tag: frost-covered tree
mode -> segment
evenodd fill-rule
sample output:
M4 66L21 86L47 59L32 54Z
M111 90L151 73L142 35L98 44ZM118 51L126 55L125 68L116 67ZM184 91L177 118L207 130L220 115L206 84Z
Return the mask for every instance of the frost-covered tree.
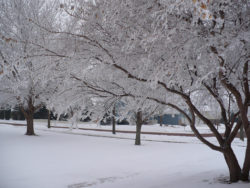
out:
M149 99L168 106L184 114L197 138L212 149L221 152L224 156L229 169L231 181L248 180L250 163L250 127L247 115L249 103L249 40L250 36L249 27L249 1L245 0L236 1L232 0L219 1L197 0L188 1L176 0L148 0L100 1L72 1L68 3L61 4L61 9L70 17L69 28L60 33L67 37L66 44L72 51L68 51L72 56L71 66L80 61L87 71L90 67L95 70L95 74L85 74L84 83L93 91L106 96L110 91L110 86L121 88L113 90L118 97L129 95L141 99ZM247 137L247 143L245 160L242 169L233 151L231 145L242 124ZM225 127L225 133L221 135L212 121L208 119L203 112L205 108L221 114ZM196 128L196 121L197 117L207 125L219 143L214 144L205 139ZM99 83L107 83L101 85L91 81L98 78ZM104 74L110 77L99 77Z
M123 97L120 102L121 102L120 108L118 108L118 113L121 119L127 118L129 121L136 124L136 130L135 145L141 145L141 133L142 125L147 123L151 118L155 118L153 116L158 114L162 111L163 107L162 105L154 101L147 99L146 98L142 99L138 97L133 97L129 96L127 97Z
M174 26L175 33L168 36L170 40L169 44L185 41L183 45L167 58L173 58L176 62L168 63L174 72L173 77L164 81L160 80L156 81L168 90L167 91L176 95L183 99L190 109L191 114L198 116L211 130L214 134L218 141L219 146L212 145L208 141L204 142L213 149L222 152L228 165L230 172L230 181L247 180L249 177L250 156L249 135L249 121L247 117L249 102L249 55L250 51L249 44L249 14L249 2L245 1L226 1L224 2L194 1L194 7L188 11L188 9L185 10L186 14L173 13L170 17L174 16L180 25L179 30L176 30L178 25ZM244 164L242 170L240 167L232 149L231 144L237 133L242 124L248 139ZM215 129L215 125L202 113L203 106L208 106L210 109L217 108L222 117L225 127L225 132L222 137ZM196 135L200 137L195 127L195 122L192 121L191 126ZM234 127L236 117L240 119ZM190 119L195 121L195 116ZM168 19L169 14L165 15ZM167 25L168 28L173 26ZM234 112L233 116L230 115Z
M56 85L54 85L53 76L54 78L53 72L56 68L53 57L58 57L59 54L56 53L51 50L54 45L50 33L46 32L34 24L33 21L38 22L50 28L55 27L55 13L52 5L42 0L15 0L11 1L5 0L1 0L0 5L0 57L1 69L2 69L0 77L0 105L8 104L10 106L14 106L18 105L25 117L27 122L27 130L26 135L34 135L33 118L33 114L42 107L43 104L49 99L51 94L56 90Z

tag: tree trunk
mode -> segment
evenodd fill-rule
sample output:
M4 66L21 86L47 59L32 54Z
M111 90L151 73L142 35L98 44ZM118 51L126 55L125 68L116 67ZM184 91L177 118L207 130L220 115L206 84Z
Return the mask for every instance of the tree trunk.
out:
M51 128L50 113L50 110L48 110L48 128Z
M236 182L240 180L241 174L241 169L239 165L238 161L230 145L223 153L228 167L229 169L230 177L230 181L232 182Z
M26 111L22 105L21 104L20 108L26 120L27 124L27 128L26 135L35 135L34 131L34 127L33 123L34 118L33 116L35 111L35 107L33 106L33 102L31 96L28 101L28 108Z
M141 137L140 139L141 134L142 120L142 112L140 111L136 113L136 132L135 145L141 145Z
M241 177L241 180L244 181L248 181L249 179L250 162L250 141L248 138L247 143L247 144L245 156L245 160L243 166Z
M114 105L112 112L112 133L115 134L116 134L116 125L115 112L115 107Z
M244 127L245 126L241 125L240 130L240 138L243 142L244 140Z
M27 128L26 135L35 135L34 131L33 118L33 114L31 114L33 113L29 114L26 116L25 116L27 124Z
M162 128L163 122L163 115L160 115L159 120L160 125Z

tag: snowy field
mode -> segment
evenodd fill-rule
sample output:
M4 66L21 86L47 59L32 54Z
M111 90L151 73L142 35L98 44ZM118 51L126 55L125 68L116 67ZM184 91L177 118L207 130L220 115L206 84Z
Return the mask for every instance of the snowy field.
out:
M155 125L143 125L142 127L142 131L163 132L172 133L170 132L179 133L192 133L192 131L190 127L189 126L185 127L177 125L167 125L169 126L163 125L162 127L157 124ZM100 125L95 123L89 122L78 122L77 125L80 128L96 128L100 129L109 130L111 129L111 126L105 125ZM59 126L68 127L72 124L68 121L56 121L52 120L51 123L52 126ZM135 125L117 125L116 128L118 130L124 130L135 131ZM47 124L47 120L41 119L35 119L35 124L37 127L42 126L46 126ZM0 124L6 122L11 123L26 124L26 121L8 120L0 120ZM201 133L211 133L211 131L205 126L200 125L198 128ZM224 131L224 126L222 125L220 126L219 127L219 131L222 132Z
M64 128L55 128L47 129L47 120L39 120L35 119L35 132L37 130L50 131L68 134L73 134L91 136L95 136L108 137L126 139L131 139L132 144L136 134L118 133L115 135L111 134L111 132L104 132L94 131L88 130L70 129L71 123L66 121L51 121L51 125L57 127L66 127ZM173 142L173 143L177 142L188 143L202 143L195 137L174 136L158 135L142 134L141 136L142 144L144 140L145 141ZM177 133L182 133L193 134L189 126L183 127L178 125L162 126L162 127L158 124L154 125L142 125L142 132ZM89 123L79 122L78 125L79 128L87 128L94 129L107 130L111 131L112 127L110 126L103 126L93 123ZM131 131L135 131L137 126L133 125L117 125L115 130ZM0 125L5 122L9 123L26 124L26 122L24 121L4 120L0 120ZM197 129L202 133L211 133L207 126L198 126ZM240 139L236 138L233 144L240 146L246 146L246 143L242 142ZM214 137L210 137L206 139L216 144L218 143ZM219 132L224 133L224 127L219 125Z
M0 188L82 188L86 187L97 188L183 188L198 188L202 187L207 188L250 188L249 183L228 184L223 181L228 175L228 171L222 155L220 153L213 151L206 146L200 143L196 138L189 137L147 135L142 135L142 146L135 146L133 141L134 135L130 134L119 133L114 136L110 133L106 132L85 131L81 130L57 129L53 128L49 130L45 127L46 122L35 122L35 131L38 136L24 136L26 127L18 127L0 124ZM242 164L245 147L245 143L237 139L232 146L238 157L240 164ZM150 129L154 131L172 131L174 128L180 132L189 132L182 127L163 128L156 126L144 126L143 131ZM123 129L134 129L134 126L121 126L117 127ZM95 125L79 125L86 126L101 128ZM57 123L58 126L64 123ZM214 141L212 137L208 139ZM111 128L108 125L106 129Z

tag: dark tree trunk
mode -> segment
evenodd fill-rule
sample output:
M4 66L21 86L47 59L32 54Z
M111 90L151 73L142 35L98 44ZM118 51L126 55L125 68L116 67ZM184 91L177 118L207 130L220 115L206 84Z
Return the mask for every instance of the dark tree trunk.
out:
M240 138L243 142L244 140L244 126L242 125L240 129Z
M27 128L26 135L35 135L33 121L34 123L33 118L33 114L27 114L25 117L27 124Z
M35 135L33 121L34 123L34 116L33 116L35 111L35 107L33 106L33 102L31 96L28 101L28 108L26 111L23 106L20 106L20 108L22 112L23 113L27 123L27 126L26 135Z
M141 132L142 122L143 124L142 119L142 112L140 111L136 113L136 132L135 145L141 145Z
M112 133L115 134L116 134L116 125L115 112L115 107L114 105L112 112Z
M160 115L159 120L160 126L164 125L163 124L163 115Z
M51 128L50 113L50 110L48 110L48 128Z
M250 162L250 141L248 138L247 143L246 152L245 156L245 160L243 166L241 177L241 180L246 181L250 180L249 179Z
M238 161L230 145L223 153L228 167L229 169L230 177L230 181L232 182L236 182L240 180L241 174L241 169L239 165Z

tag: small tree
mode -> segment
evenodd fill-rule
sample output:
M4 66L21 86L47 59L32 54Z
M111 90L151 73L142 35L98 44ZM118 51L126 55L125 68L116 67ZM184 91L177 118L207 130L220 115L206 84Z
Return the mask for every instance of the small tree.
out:
M136 128L135 145L141 145L141 133L142 125L148 123L149 119L154 117L154 115L159 113L162 107L163 106L159 104L151 100L150 100L143 98L137 97L139 98L128 96L130 97L123 97L121 100L123 104L124 105L119 108L118 109L120 118L122 119L124 118L129 119L130 122L136 124Z

